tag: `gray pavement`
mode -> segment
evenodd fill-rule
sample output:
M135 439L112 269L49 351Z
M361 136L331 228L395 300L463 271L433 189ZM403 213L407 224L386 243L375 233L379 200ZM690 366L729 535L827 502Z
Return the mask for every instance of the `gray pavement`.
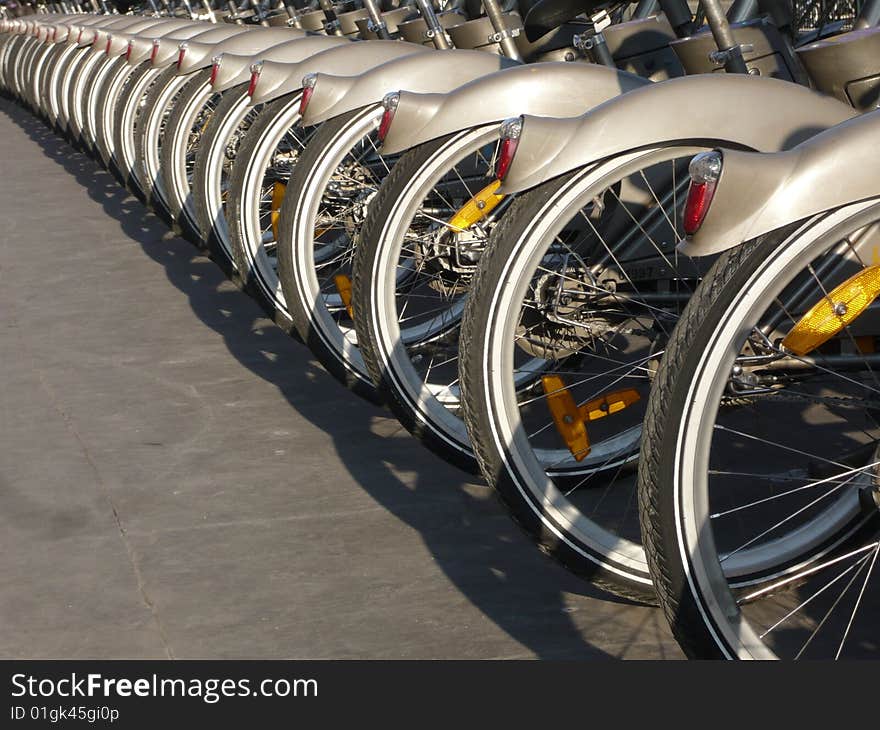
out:
M172 234L87 156L77 153L26 112L0 98L0 643L1 657L140 658L660 658L681 656L659 611L611 599L549 561L519 532L488 490L425 451L383 411L357 399L321 370L306 348L283 334L195 248Z

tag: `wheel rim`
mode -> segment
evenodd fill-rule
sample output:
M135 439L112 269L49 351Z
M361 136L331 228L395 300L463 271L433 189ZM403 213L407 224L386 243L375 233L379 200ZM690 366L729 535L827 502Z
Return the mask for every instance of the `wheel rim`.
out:
M198 91L190 98L170 141L172 161L170 170L174 188L168 192L183 217L193 229L198 229L197 215L192 194L192 186L195 158L203 133L220 101L220 95L215 93L207 82L204 82Z
M207 149L206 175L202 193L210 224L210 230L213 234L227 260L234 265L235 260L226 213L226 200L233 163L242 139L263 108L263 105L250 106L250 98L243 92L234 108L227 114L213 144Z
M299 105L301 93L296 93L264 132L259 144L248 160L244 161L246 167L238 225L239 243L245 258L251 281L257 286L263 297L283 313L287 313L287 307L278 277L272 221L272 194L275 181L286 184L301 152L316 129L299 126Z
M489 225L482 221L483 230L454 232L447 222L469 200L493 179L498 137L496 125L469 130L452 138L411 178L387 220L381 226L373 259L369 263L374 349L386 378L425 426L452 447L470 456L470 442L460 411L458 376L458 332L467 294L479 252L485 248ZM492 213L492 224L498 221L499 207Z
M876 477L877 453L873 447L880 433L874 415L860 422L857 410L873 411L861 403L847 414L846 424L872 440L856 449L840 449L840 427L823 415L845 407L842 402L815 402L837 391L855 391L864 402L877 398L880 391L872 372L868 388L847 369L845 377L835 371L841 355L822 354L824 365L798 380L786 380L778 391L756 395L743 406L721 404L733 381L717 373L732 373L745 343L753 353L759 339L780 365L778 373L790 373L798 357L785 356L773 340L792 323L776 316L782 302L811 301L791 294L800 280L815 284L815 290L829 292L845 272L823 269L823 262L845 235L856 241L859 228L878 219L876 200L851 206L801 226L769 260L761 264L727 309L688 389L694 398L679 424L675 479L677 538L690 590L698 600L706 628L725 655L742 658L813 657L828 650L828 656L876 652L876 642L867 626L869 643L857 643L854 630L865 632L865 603L877 607L877 515L861 507L858 491ZM771 584L774 590L734 591L725 577L744 543L754 553L770 550L779 566ZM748 475L722 465L737 445L742 463L755 464ZM748 431L731 426L739 408L747 409L753 425ZM788 304L786 317L795 322L802 311ZM751 328L781 320L761 336ZM777 395L792 398L781 414ZM763 499L743 484L763 486ZM802 468L804 464L824 470L814 476ZM768 431L767 419L772 413L778 424ZM873 453L867 459L858 451L867 445ZM741 504L723 504L735 494ZM812 271L803 269L803 260L811 260ZM777 494L766 492L781 481ZM794 413L804 410L794 428ZM851 452L857 465L846 464ZM876 230L867 234L878 240Z
M151 189L153 195L157 197L161 203L167 206L168 200L162 181L160 168L161 158L161 149L164 142L164 134L168 117L172 106L185 85L191 79L186 76L174 76L164 87L156 100L153 108L147 110L147 114L144 141L145 147L143 151L144 169L147 179L140 182L142 189Z
M378 191L380 179L389 172L390 164L379 155L376 134L382 114L382 107L374 106L365 109L348 123L323 150L320 162L309 171L310 175L295 193L292 235L285 231L283 245L291 249L295 290L291 294L296 297L311 327L340 364L359 381L373 387L358 346L357 333L336 285L336 276L350 277L355 243L369 203ZM358 215L342 214L348 206L345 200L348 193L353 194L351 207L358 206ZM332 184L341 185L339 192L333 192Z
M132 183L142 190L141 182L136 173L137 168L136 163L137 159L135 137L138 125L143 122L143 111L147 96L162 71L151 68L138 78L128 97L127 101L122 108L122 115L119 121L120 139L115 151L120 168L129 175Z

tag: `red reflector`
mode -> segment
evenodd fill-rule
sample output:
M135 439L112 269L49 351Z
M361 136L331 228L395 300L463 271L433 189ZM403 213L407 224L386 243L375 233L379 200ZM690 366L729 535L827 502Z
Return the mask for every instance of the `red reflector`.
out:
M495 174L497 179L503 180L509 169L517 149L519 140L518 138L511 138L502 140L496 165Z
M130 60L132 54L133 48L133 46L131 42L129 42L126 52L125 56L126 60Z
M259 80L260 76L260 71L253 71L251 74L251 78L247 92L248 96L252 97L255 92L257 84Z
M384 141L390 129L390 127L395 115L396 109L386 109L383 114L378 131L378 138L380 142Z
M695 182L690 183L683 216L683 230L686 235L693 235L699 230L711 204L717 184L716 182Z
M389 131L400 102L401 94L398 92L386 94L383 98L382 103L384 110L377 133L379 142L383 143Z
M215 62L212 67L209 81L209 85L213 86L217 78L218 72L219 74L220 64Z
M177 61L177 68L180 69L182 65L186 52L186 48L180 48L179 51Z
M154 62L159 50L159 44L154 42L153 47L151 53L150 60L151 64Z
M304 87L301 98L299 110L300 116L304 115L310 101L314 92L314 87L312 86L310 87Z
M105 54L109 55L111 47L112 41L112 37L108 37L105 49Z
M78 33L77 40L78 45L81 41L84 30L84 29L81 28Z
M708 151L697 154L691 161L688 168L690 181L683 217L683 229L686 236L694 235L700 228L705 218L713 199L722 168L723 160L721 153L717 151Z

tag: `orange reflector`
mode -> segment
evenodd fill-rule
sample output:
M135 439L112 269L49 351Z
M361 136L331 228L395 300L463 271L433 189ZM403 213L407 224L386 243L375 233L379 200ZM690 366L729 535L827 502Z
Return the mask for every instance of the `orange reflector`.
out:
M334 275L334 283L350 318L354 319L352 303L352 284L351 280L347 275L341 274Z
M803 356L815 349L839 333L865 311L880 293L880 265L874 265L864 269L835 288L814 305L795 325L782 341L782 345L795 355Z
M613 392L599 398L591 401L581 406L581 411L586 421L593 421L618 412L635 403L640 400L639 393L634 389L626 389L619 391Z
M503 199L505 195L496 195L495 191L501 186L501 180L495 180L481 190L462 206L449 221L448 225L455 230L465 230L475 223L487 216Z
M286 186L284 183L276 182L273 185L271 203L271 223L274 241L278 241L278 222L280 215L280 211L286 191Z
M867 336L857 336L853 338L860 353L865 354L876 353L875 338L872 334Z
M557 429L577 461L581 461L590 451L590 444L583 417L573 398L559 376L542 376L542 383L544 391L547 396L547 404Z
M597 420L620 411L640 400L640 394L634 389L627 389L610 393L579 406L558 375L542 376L542 385L547 398L547 403L557 429L577 461L581 461L590 451L590 444L585 422Z

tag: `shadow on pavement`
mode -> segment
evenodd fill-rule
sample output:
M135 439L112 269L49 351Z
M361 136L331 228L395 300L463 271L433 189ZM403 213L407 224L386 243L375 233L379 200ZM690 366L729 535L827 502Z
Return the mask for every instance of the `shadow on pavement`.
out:
M541 658L607 658L611 656L588 642L584 635L616 633L623 654L631 643L662 639L648 628L656 618L653 611L633 612L633 618L616 617L611 628L607 610L594 617L588 613L594 599L618 601L567 573L539 553L486 492L487 488L467 482L461 473L436 458L406 434L385 413L344 390L312 360L307 350L264 317L254 301L228 284L221 269L202 256L188 242L170 235L167 227L90 158L74 150L29 113L3 99L0 108L38 144L44 153L71 174L152 260L162 266L169 281L186 296L198 320L218 333L232 356L259 377L273 384L294 409L333 438L337 457L362 488L393 515L418 532L440 568L462 594L503 630ZM628 611L626 602L620 601L614 613ZM352 448L352 433L357 434L357 448Z

